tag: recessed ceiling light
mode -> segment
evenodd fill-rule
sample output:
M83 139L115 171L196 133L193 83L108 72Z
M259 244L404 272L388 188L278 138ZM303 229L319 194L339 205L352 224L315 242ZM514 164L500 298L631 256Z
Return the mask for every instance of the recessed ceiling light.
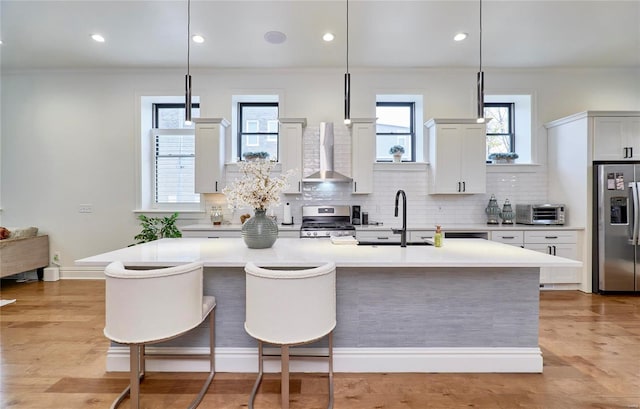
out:
M463 32L461 32L454 35L454 41L461 41L465 40L468 36L468 34Z
M92 34L91 37L94 41L102 43L103 42L105 42L105 38L102 35L98 34Z
M195 43L199 43L199 44L204 42L205 40L203 36L199 35L194 35L193 34L192 39Z
M333 41L335 37L333 33L327 32L322 37L323 40L327 42L329 42Z
M287 37L284 33L277 31L270 31L266 33L265 33L264 37L266 41L272 44L280 44L285 42Z

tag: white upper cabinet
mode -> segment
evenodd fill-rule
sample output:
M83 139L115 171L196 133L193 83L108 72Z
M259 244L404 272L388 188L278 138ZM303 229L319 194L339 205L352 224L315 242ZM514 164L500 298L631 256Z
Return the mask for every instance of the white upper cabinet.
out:
M281 164L283 174L289 170L293 170L293 174L288 179L289 187L282 192L286 194L301 194L302 190L303 154L302 150L303 140L303 130L306 125L306 118L280 118L279 139L279 160Z
M594 160L640 160L640 117L626 117L622 116L612 117L603 116L594 118L593 127L593 132Z
M428 130L428 144L429 150L428 154L431 170L431 177L429 190L430 194L470 194L486 192L486 125L477 123L475 119L433 119L424 124Z
M226 130L230 123L225 118L193 118L196 123L195 128L195 193L217 193L221 192L224 186L222 186L224 175Z
M373 166L376 159L376 129L375 118L358 119L352 118L351 130L352 142L352 162L353 194L369 194L373 192Z

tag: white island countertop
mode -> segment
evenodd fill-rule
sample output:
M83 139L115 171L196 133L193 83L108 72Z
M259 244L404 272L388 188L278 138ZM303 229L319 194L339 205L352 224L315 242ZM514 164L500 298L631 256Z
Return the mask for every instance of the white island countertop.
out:
M179 238L177 239L163 239L76 260L77 266L104 266L113 261L122 261L126 266L137 267L163 267L177 265L193 261L203 261L206 267L243 267L249 260L264 267L312 267L328 261L334 261L338 267L522 267L581 267L581 262L491 241L479 239L445 239L443 247L425 246L362 246L339 244L332 244L329 239L279 238L270 249L248 249L242 239L230 238Z

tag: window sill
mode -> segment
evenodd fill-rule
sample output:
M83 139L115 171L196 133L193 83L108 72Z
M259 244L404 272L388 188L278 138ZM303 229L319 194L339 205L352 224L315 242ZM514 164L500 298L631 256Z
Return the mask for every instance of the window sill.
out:
M374 162L374 171L411 171L422 172L427 170L428 164L427 162Z
M486 167L487 173L533 173L537 172L541 170L542 166L541 164L525 163L513 163L509 164L487 164Z
M201 219L206 212L203 210L195 210L173 209L134 209L133 213L137 215L143 214L146 215L151 215L151 217L162 217L171 216L172 214L177 212L179 214L178 219L181 220L194 220Z

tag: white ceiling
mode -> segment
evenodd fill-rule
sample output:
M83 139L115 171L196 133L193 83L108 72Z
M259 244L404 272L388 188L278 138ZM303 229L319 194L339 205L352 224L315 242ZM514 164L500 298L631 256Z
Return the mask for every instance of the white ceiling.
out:
M0 0L1 64L2 69L49 68L135 68L159 67L169 68L186 66L187 31L187 0L108 1L90 0L58 1ZM483 0L483 67L640 67L640 0L615 1L535 0ZM346 1L315 0L277 1L246 1L192 0L191 31L207 38L204 44L191 46L191 64L193 68L230 67L344 67L346 62ZM450 0L446 1L350 0L349 58L351 67L476 67L479 62L479 1ZM283 31L288 40L280 45L268 44L262 36L269 30ZM458 30L471 34L465 42L457 43L451 39ZM334 43L326 43L320 39L325 30L337 34ZM102 44L93 42L88 35L96 32L103 34L107 41Z

